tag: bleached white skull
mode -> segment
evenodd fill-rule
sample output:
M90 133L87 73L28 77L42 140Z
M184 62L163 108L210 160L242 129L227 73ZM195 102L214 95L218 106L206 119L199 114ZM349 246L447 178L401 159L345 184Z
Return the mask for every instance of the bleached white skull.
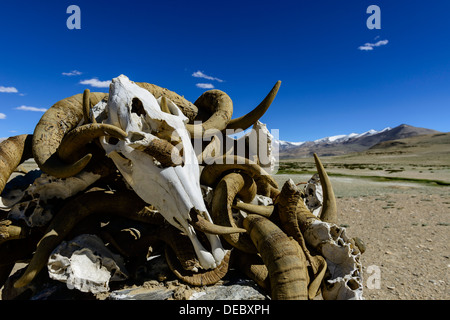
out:
M215 268L222 260L225 254L217 235L206 234L211 245L211 252L207 251L199 241L194 229L189 223L191 209L200 212L211 221L203 199L199 181L199 166L186 126L188 119L173 102L167 99L167 106L170 112L164 112L161 105L165 104L160 97L158 101L151 93L135 84L122 74L113 80L110 86L109 98L106 104L96 106L93 110L105 109L99 118L103 118L104 123L113 124L128 133L126 140L116 141L108 141L105 137L100 141L108 156L112 159L126 181L143 200L157 208L167 221L187 234L192 242L201 265L205 269ZM165 149L170 151L171 159L170 164L165 164L148 150L159 144L166 144L172 143Z

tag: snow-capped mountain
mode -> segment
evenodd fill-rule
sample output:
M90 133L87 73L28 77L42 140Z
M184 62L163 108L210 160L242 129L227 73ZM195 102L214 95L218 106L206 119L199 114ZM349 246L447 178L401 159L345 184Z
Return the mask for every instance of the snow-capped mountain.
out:
M353 133L345 135L339 135L328 137L323 138L313 141L317 144L322 143L330 143L345 142L351 139L354 139L366 136L370 136L391 130L393 129L389 127L386 127L386 128L380 131L374 130L372 129L361 134Z
M394 128L387 127L379 131L372 129L363 133L353 133L342 135L337 135L323 138L313 141L295 142L291 142L279 140L272 142L278 145L280 159L287 158L295 158L308 157L315 153L323 156L340 155L352 152L358 152L366 150L376 144L380 142L405 138L417 135L429 134L439 132L431 129L419 128L403 124Z

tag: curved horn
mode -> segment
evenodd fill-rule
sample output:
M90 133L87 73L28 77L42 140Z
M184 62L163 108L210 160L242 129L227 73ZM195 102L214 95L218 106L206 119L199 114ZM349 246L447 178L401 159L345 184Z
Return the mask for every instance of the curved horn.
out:
M218 235L222 235L247 232L244 228L233 227L228 227L214 224L203 217L195 210L191 210L190 214L191 220L188 222L197 230L206 233Z
M221 131L225 129L231 118L233 110L233 104L231 99L225 92L215 89L217 90L210 90L205 92L193 103L202 110L209 110L212 114L207 121L200 124L187 124L186 128L189 132L192 138L200 138L204 136L205 132L209 131L208 136L215 134L219 131Z
M323 191L323 203L320 218L322 221L337 224L337 208L336 201L333 189L329 178L326 171L319 158L315 153L314 157L316 165Z
M211 206L211 217L215 224L231 227L237 227L236 223L233 217L232 208L232 204L235 198L241 191L250 188L254 182L250 177L245 174L235 173L231 173L227 175L219 182L214 191ZM242 251L250 253L255 253L257 250L246 233L242 234L234 233L236 234L223 235L223 238L234 247Z
M63 160L67 162L73 162L72 158L77 155L80 150L87 144L96 138L104 136L108 137L112 137L123 140L127 135L127 133L121 129L113 125L107 124L90 123L75 128L65 135L57 151L58 156Z
M238 118L232 120L227 124L226 129L235 129L233 130L240 129L245 130L251 126L262 117L267 110L270 106L276 96L282 81L277 81L277 82L262 102L253 110L247 114Z
M31 146L32 135L25 134L11 137L5 140L0 143L0 194L1 194L9 178L14 170L23 162L28 159L32 157Z
M80 160L72 164L64 163L58 156L57 151L65 135L79 124L84 117L83 112L83 94L78 94L71 97L61 100L48 109L42 117L35 128L33 136L32 148L34 158L40 169L50 175L61 178L69 177L74 175L83 170L90 160L91 156L87 155ZM105 93L90 93L90 100L92 104L96 104L108 95Z
M274 206L268 206L252 204L252 203L237 202L237 203L232 206L235 209L242 210L250 214L256 214L261 215L269 219L274 211Z
M166 260L170 268L177 277L188 284L199 286L200 285L210 285L215 283L225 276L228 270L230 251L226 252L219 266L211 270L206 270L202 268L198 259L196 251L192 243L186 233L182 232L171 225L169 225L165 228L158 229L158 236L167 244L165 250Z
M130 144L137 150L139 150L153 157L161 163L162 167L169 167L183 165L183 159L178 148L165 139L154 139L150 141L145 145L138 142L141 136L138 133L136 143ZM131 136L130 139L132 142L135 136Z
M245 274L248 277L254 281L266 292L270 295L270 280L268 275L268 271L266 266L262 260L260 254L253 254L245 253L241 251L237 250L233 250L231 260L232 258L232 264L237 266L239 270Z
M83 93L83 107L84 123L87 124L91 122L90 115L91 102L90 101L90 91L89 89L85 89ZM93 117L92 122L93 123L97 123L95 117Z
M312 255L307 247L303 236L302 229L305 225L304 221L308 219L308 217L313 216L304 203L300 192L297 187L290 178L283 186L281 191L276 201L276 205L282 229L287 235L293 237L298 243L302 249L312 269L312 280L308 287L309 298L312 299L316 296L320 288L321 283L327 268L327 264L323 257L319 255Z
M308 289L309 277L307 269L307 263L305 255L296 241L289 237L275 224L266 218L258 215L248 215L243 221L243 225L250 235L250 237L257 248L268 270L271 286L271 298L274 300L289 300L308 299Z
M278 189L278 185L271 175L268 173L256 163L246 158L238 156L227 156L219 157L212 161L213 164L205 166L200 177L200 183L209 186L214 187L223 175L228 171L233 172L240 171L244 172L253 178L254 178L258 189L257 193L263 195L268 196L278 193L274 189Z

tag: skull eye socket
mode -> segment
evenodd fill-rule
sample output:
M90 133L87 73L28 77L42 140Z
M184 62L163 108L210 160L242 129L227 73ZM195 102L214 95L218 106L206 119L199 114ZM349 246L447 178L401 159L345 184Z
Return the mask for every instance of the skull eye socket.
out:
M105 139L108 144L113 145L117 145L117 144L119 141L119 139L114 137L108 137Z
M135 97L135 98L132 99L132 105L131 112L136 114L139 116L144 115L144 117L146 113L142 102L140 99Z
M130 139L130 142L134 142L145 139L145 136L143 134L135 132L131 133L131 135L129 139Z

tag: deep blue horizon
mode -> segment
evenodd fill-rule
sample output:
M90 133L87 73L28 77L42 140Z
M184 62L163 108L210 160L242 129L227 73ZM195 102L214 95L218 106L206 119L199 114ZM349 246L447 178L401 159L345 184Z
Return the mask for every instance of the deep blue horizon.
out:
M0 13L2 36L0 56L0 138L26 133L32 133L43 112L56 102L85 90L107 92L106 82L123 73L134 81L150 82L178 93L193 102L206 90L213 87L225 91L234 102L234 117L239 117L256 106L279 79L283 82L274 102L261 120L270 129L278 129L282 141L308 141L340 134L359 133L407 124L446 132L450 131L450 23L448 17L450 2L431 3L424 1L378 1L197 1L188 3L184 1L52 1L20 1L2 3ZM69 30L65 23L70 16L65 10L73 3L81 8L81 29ZM368 29L366 8L373 4L381 8L381 29Z

